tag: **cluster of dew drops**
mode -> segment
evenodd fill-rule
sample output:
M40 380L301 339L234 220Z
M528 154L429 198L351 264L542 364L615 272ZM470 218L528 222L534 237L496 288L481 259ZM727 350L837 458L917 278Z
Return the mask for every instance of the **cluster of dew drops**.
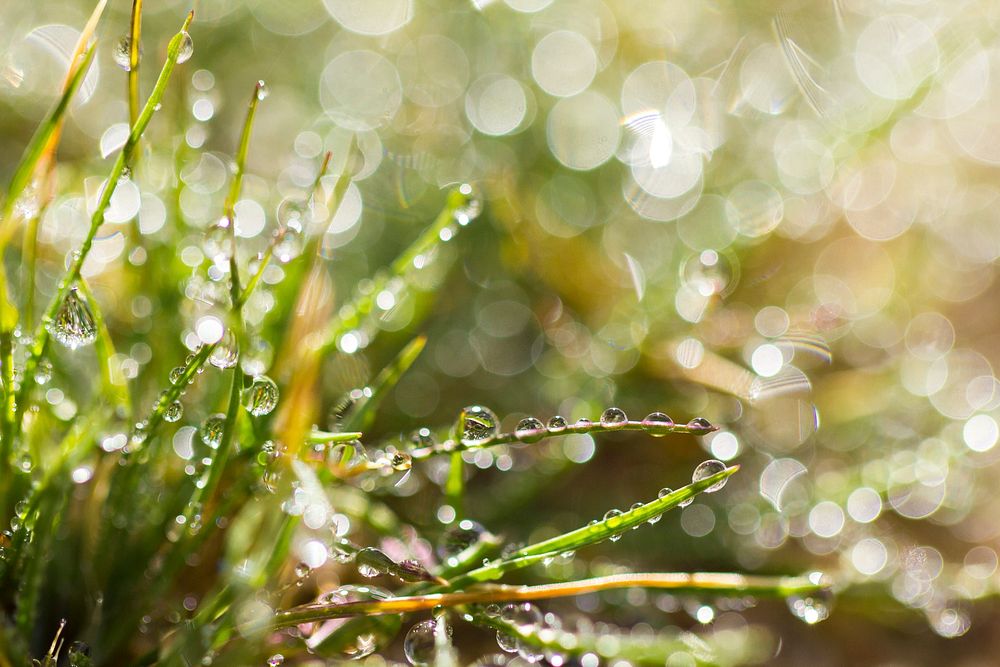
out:
M612 430L623 429L631 423L622 408L610 407L604 411L597 423L583 417L572 424L564 417L557 415L552 417L545 423L535 417L526 417L518 423L513 434L515 440L528 443L535 442L550 434L559 434L567 431ZM500 420L491 409L477 404L463 409L460 416L460 442L467 447L483 446L498 438ZM700 417L694 418L685 425L678 425L667 415L661 412L652 412L637 425L654 437L661 437L678 428L696 434L706 433L714 429L709 421Z

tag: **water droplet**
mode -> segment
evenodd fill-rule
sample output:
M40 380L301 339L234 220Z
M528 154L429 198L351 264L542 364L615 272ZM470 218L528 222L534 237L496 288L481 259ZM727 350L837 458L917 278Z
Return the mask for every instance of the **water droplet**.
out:
M285 659L283 655L279 653L280 654L275 654L268 658L266 662L267 667L277 667L283 664Z
M80 296L77 288L73 286L67 294L54 319L49 326L49 331L57 341L72 350L84 345L92 344L96 339L96 328L90 308Z
M519 422L515 430L515 436L523 442L536 442L542 438L545 433L545 428L541 421L533 417L528 417Z
M685 261L680 270L681 279L684 284L695 291L703 297L710 297L716 295L724 296L735 287L738 278L733 264L727 256L713 250L704 250Z
M488 532L483 525L469 519L463 519L446 531L441 538L437 550L438 557L443 561L462 552L479 541Z
M567 420L563 417L559 415L555 415L548 420L547 429L551 432L560 432L566 429L568 425Z
M267 376L261 375L254 378L251 385L244 394L244 406L251 415L256 416L266 415L273 411L279 400L279 390L277 384Z
M200 438L204 444L214 449L218 448L222 441L225 422L225 415L218 413L205 419L201 425L199 431Z
M406 471L411 469L412 465L412 458L408 453L396 451L391 454L390 460L390 464L393 469L397 471Z
M667 414L660 412L653 412L645 417L642 424L650 435L657 437L661 437L667 434L674 425L673 421Z
M392 594L386 589L376 586L364 585L366 586L346 585L324 594L320 596L319 602L325 604L346 604L356 602L360 602L378 600L387 600L392 598Z
M621 516L623 513L617 509L610 509L605 514L603 518L605 522L608 522L608 527L615 528L620 522L620 520L616 521L616 518ZM621 539L622 535L620 534L615 534L610 537L611 542L616 542Z
M585 429L590 428L593 424L592 420L585 418L581 418L576 421L575 426L576 428Z
M502 608L500 618L504 621L511 624L518 630L525 633L533 631L543 620L543 615L536 605L528 602L508 604Z
M362 444L358 441L347 443L339 443L330 449L328 459L331 465L345 472L360 468L366 467L368 463L369 459L367 452Z
M707 432L714 429L713 425L706 419L702 417L696 417L686 424L688 429L694 432Z
M295 575L298 579L303 579L309 576L312 572L312 568L307 564L303 562L299 562L295 567L294 571Z
M726 466L723 462L713 459L709 459L699 464L695 469L692 475L692 482L698 482L726 470ZM712 493L721 490L726 484L728 478L724 478L703 490L706 493Z
M258 101L262 101L267 98L270 93L269 87L267 85L263 80L258 80L256 88L256 97Z
M181 64L187 62L192 57L194 46L193 41L189 33L185 31L183 31L179 50L176 61L177 64Z
M355 564L360 575L369 578L389 573L395 567L395 562L381 550L370 547L359 550L355 557Z
M658 499L662 499L667 496L673 493L673 489L667 487L663 487L658 493Z
M116 43L112 55L113 61L122 69L127 72L131 70L131 38L129 34L123 34ZM141 54L141 45L140 47L140 56Z
M175 400L166 407L163 414L163 419L168 422L173 423L179 421L183 415L183 404L179 401Z
M436 644L435 639L435 633L438 621L431 619L416 623L406 634L403 645L404 654L408 662L416 667L430 664L434 660ZM448 636L452 635L452 629L450 625L445 628Z
M832 604L832 594L828 589L805 595L795 595L787 597L787 605L792 614L806 623L811 625L822 621L828 618Z
M19 457L17 462L17 466L22 472L27 473L31 472L34 466L33 458L28 454L24 454Z
M220 369L227 369L235 366L238 360L238 347L235 335L231 329L226 330L209 357L209 363Z
M469 406L462 411L460 417L461 443L467 446L474 446L481 445L493 439L496 435L499 421L496 415L488 408L481 406Z
M185 368L181 366L179 366L172 369L169 374L168 378L171 384L176 384L182 380L184 374Z
M506 633L498 629L496 638L499 648L505 652L510 653L517 653L517 639L511 635Z
M630 511L635 510L642 507L643 503L639 502L635 502L630 508ZM633 526L633 530L635 530L639 528L639 524Z
M616 407L612 407L607 409L602 413L600 421L601 425L605 428L613 429L616 428L621 428L627 423L627 414L622 410Z

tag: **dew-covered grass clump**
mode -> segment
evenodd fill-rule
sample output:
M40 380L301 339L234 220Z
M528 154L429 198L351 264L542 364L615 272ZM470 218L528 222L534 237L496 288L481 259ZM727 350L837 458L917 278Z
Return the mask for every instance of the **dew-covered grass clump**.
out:
M778 664L986 664L998 581L996 467L1000 410L995 273L1000 247L996 37L986 3L833 3L775 7L636 0L295 0L131 1L62 0L0 4L0 474L0 667L369 665L613 667Z

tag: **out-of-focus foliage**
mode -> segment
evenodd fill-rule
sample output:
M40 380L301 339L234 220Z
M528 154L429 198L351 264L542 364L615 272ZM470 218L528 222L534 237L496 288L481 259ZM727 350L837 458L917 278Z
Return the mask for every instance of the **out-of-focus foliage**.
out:
M316 599L357 576L325 555L331 535L430 563L430 543L465 516L512 544L538 542L685 481L705 457L742 465L725 490L573 559L555 559L530 571L545 582L638 571L720 570L762 574L827 573L838 592L834 605L672 595L635 588L543 603L566 619L579 614L624 628L586 627L587 636L612 637L579 660L635 661L654 632L695 629L712 648L686 634L655 660L678 666L696 661L851 664L877 661L975 663L991 648L1000 532L995 494L1000 414L995 267L999 255L1000 15L992 3L862 1L709 3L662 0L205 0L195 6L194 53L176 72L114 195L81 273L104 320L92 333L104 355L53 348L34 380L41 407L29 410L16 464L26 473L72 463L73 530L53 531L47 555L60 575L43 587L29 647L46 650L61 617L68 637L114 638L116 650L154 650L164 624L183 629L216 595L216 567L238 575L252 554L264 559L254 531L277 524L263 509L243 511L207 554L176 563L185 576L120 639L93 594L111 574L75 561L111 556L131 524L93 535L99 505L127 434L124 385L141 420L177 365L227 326L229 264L214 260L229 238L214 233L232 184L239 131L255 81L265 80L233 221L243 281L273 252L245 306L239 367L249 378L266 373L282 388L274 431L334 443L322 434L362 428L374 462L445 436L466 403L489 405L511 433L528 416L596 419L614 404L636 419L659 408L681 423L703 414L720 430L653 441L640 433L571 434L524 448L515 441L464 451L464 488L446 456L353 476L363 450L336 444L338 481L325 493L307 467L272 471L282 448L263 444L264 484L283 493L293 472L300 486L284 511L302 516L305 527L286 535L291 560L310 563L308 584L283 591L283 607ZM87 231L107 173L129 133L127 84L129 5L116 1L100 20L95 61L71 104L52 179L35 181L14 209L19 220L40 213L36 246L21 221L5 256L10 293L29 333ZM71 53L93 6L76 0L0 4L0 173L7 184L29 139L61 92ZM159 486L193 484L223 437L261 448L259 422L225 420L231 386L211 369L178 405L162 403L161 447L171 455L130 518L177 499ZM145 101L187 4L147 0L143 9L140 90ZM431 225L443 205L448 214L434 244L405 258L406 273L377 273ZM493 639L468 625L454 624L454 642L463 657L478 656ZM378 375L386 385L374 423L350 424ZM482 198L448 204L441 190L470 182ZM148 511L190 521L201 512L183 504ZM427 336L422 356L393 358L419 333ZM270 399L267 384L242 391L251 408ZM390 621L352 634L376 645ZM226 480L234 499L262 480ZM309 198L327 150L333 155L316 197ZM149 571L145 560L117 572L139 580ZM274 241L274 230L306 225L305 233ZM219 642L219 660L259 660L259 653L227 655ZM276 653L303 642L276 632ZM236 616L256 613L244 589ZM404 655L399 641L382 654L393 661ZM237 462L254 460L259 451L235 450ZM73 429L101 428L96 443ZM248 574L234 588L261 585Z

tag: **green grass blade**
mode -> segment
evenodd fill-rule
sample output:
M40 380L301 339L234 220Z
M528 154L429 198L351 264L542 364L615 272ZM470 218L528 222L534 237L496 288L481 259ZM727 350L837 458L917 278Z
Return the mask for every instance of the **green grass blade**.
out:
M43 155L51 137L57 132L72 100L88 72L95 53L96 44L92 44L82 55L82 60L56 104L36 131L26 148L8 186L3 206L0 222L0 251L4 248L13 230L12 214L15 204L30 182L39 160Z
M732 466L716 474L683 487L671 493L617 516L604 519L598 522L525 547L516 551L506 558L486 564L452 581L452 587L460 588L476 583L498 579L508 572L532 565L554 555L571 551L604 541L626 530L639 526L690 499L717 483L725 480L739 470L739 466Z
M413 269L414 261L417 257L430 252L442 242L441 234L444 229L455 223L456 212L467 205L470 195L462 192L460 187L449 192L445 206L431 225L425 229L415 241L393 261L388 270L381 272L372 279L370 289L356 292L345 308L341 308L328 327L321 353L325 354L335 349L339 340L342 335L359 325L362 319L371 313L375 306L375 298L393 279L406 275Z

